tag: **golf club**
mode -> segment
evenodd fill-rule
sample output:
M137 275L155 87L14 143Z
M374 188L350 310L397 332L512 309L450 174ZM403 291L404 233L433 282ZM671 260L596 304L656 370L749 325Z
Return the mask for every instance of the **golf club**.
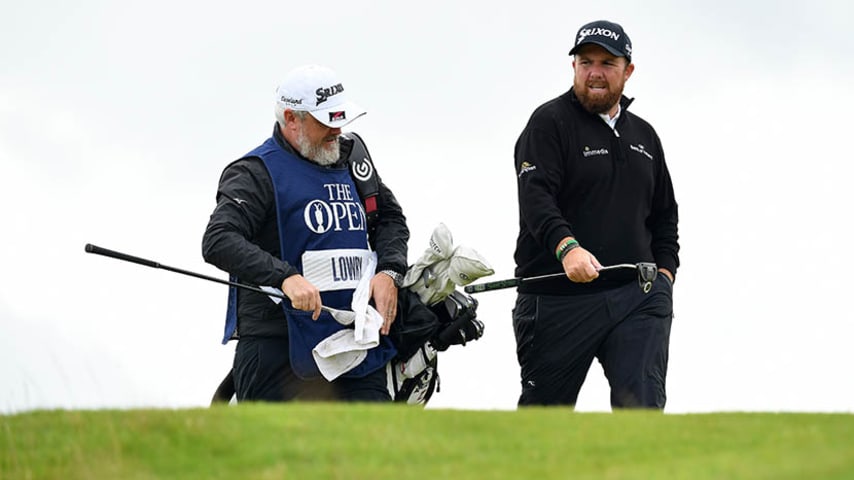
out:
M126 261L158 269L161 269L210 281L260 293L281 299L289 299L286 295L277 288L264 288L221 279L161 264L157 262L104 248L91 244L85 244L85 250L86 252ZM324 306L321 309L331 313L338 322L347 325L353 322L355 318L355 313L343 310L339 310Z
M517 287L525 283L555 278L566 277L564 271L559 273L549 274L531 277L520 277L466 286L464 289L466 293L477 293L501 289ZM655 263L647 262L641 262L636 264L617 264L608 266L604 266L598 269L599 272L618 269L635 269L638 273L638 279L639 285L645 294L651 290L652 284L657 275L657 267Z

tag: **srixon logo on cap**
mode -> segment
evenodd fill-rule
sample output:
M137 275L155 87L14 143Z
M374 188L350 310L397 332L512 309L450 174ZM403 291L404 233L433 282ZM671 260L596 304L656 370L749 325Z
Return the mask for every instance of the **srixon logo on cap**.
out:
M595 35L596 36L602 36L610 38L614 40L619 40L620 35L607 28L595 27L597 28L591 28L580 30L578 38L576 44L580 44L586 37Z
M327 100L331 96L335 95L344 91L343 85L340 83L330 87L321 87L316 90L316 105L319 105Z

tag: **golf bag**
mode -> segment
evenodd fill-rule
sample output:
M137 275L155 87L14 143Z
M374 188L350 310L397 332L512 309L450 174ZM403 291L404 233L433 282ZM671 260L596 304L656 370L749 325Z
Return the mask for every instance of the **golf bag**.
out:
M398 307L398 317L392 325L390 336L399 353L387 366L387 375L390 395L395 402L424 405L439 388L438 352L447 350L451 345L464 345L481 337L484 331L484 324L476 317L477 302L473 297L455 290L442 301L432 306L428 306L421 302L417 293L405 288L399 296Z
M389 368L389 392L395 401L413 404L425 404L439 387L438 352L446 350L450 345L462 345L482 337L484 325L476 316L477 302L474 298L455 289L494 272L488 263L474 250L463 245L455 246L450 230L443 224L439 224L431 234L428 247L421 256L408 270L404 278L402 291L398 298L398 317L392 325L390 336L398 351Z

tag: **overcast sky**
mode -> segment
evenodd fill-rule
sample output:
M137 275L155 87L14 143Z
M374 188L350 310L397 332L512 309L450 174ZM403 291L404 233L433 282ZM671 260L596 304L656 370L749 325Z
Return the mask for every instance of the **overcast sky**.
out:
M234 344L221 346L226 286L85 253L86 242L224 279L228 275L203 262L200 245L222 168L266 139L273 129L273 89L290 68L309 62L336 68L352 98L370 113L347 127L365 137L379 172L396 193L411 224L410 263L420 256L435 225L445 222L457 243L473 247L494 266L493 280L512 277L517 218L512 147L534 107L568 90L573 75L568 51L580 24L603 18L621 23L633 41L635 71L624 92L635 99L630 110L651 122L661 137L680 206L681 266L675 287L666 412L751 411L854 411L852 281L852 194L851 112L854 107L853 8L847 0L682 2L678 1L549 2L439 1L422 4L386 0L357 2L116 2L5 1L0 9L0 243L0 413L45 408L204 407L232 360ZM441 389L430 408L514 409L520 389L510 313L516 292L505 290L479 294L479 316L487 325L481 341L440 354ZM595 363L579 398L579 411L609 410L607 383Z

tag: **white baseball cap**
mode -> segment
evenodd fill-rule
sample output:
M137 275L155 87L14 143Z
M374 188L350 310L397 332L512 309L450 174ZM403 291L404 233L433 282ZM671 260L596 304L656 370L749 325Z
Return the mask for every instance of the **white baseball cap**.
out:
M277 89L276 93L275 108L276 117L281 121L285 109L308 112L317 120L330 128L341 128L367 112L362 108L348 99L343 85L334 71L326 67L318 65L305 65L291 70Z

